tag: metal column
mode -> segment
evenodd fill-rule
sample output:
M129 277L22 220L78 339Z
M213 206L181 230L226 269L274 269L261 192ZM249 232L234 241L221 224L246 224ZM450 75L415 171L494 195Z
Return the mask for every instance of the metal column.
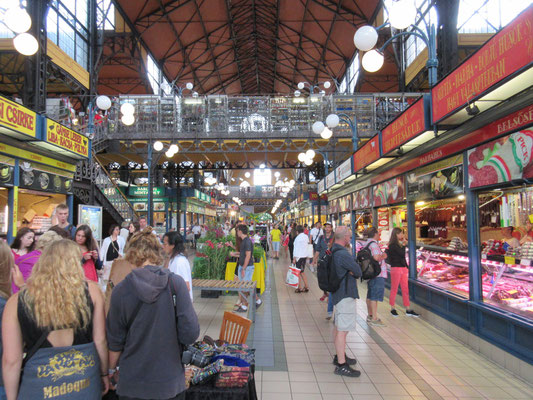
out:
M408 244L409 266L409 277L412 279L416 279L416 226L415 207L415 203L412 201L407 201L407 224Z
M151 138L148 142L148 150L147 148L148 153L147 157L148 175L148 195L147 193L148 210L147 221L148 225L152 226L153 212L153 195L152 162L153 146Z

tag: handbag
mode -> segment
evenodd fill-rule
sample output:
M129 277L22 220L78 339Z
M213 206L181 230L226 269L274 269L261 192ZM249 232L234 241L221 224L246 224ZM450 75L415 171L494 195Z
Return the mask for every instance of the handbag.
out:
M286 277L286 284L292 287L297 288L299 284L299 276L301 271L292 264L289 267Z
M250 367L248 366L238 367L240 366L231 366L223 365L220 369L215 382L215 387L224 388L237 388L244 387L248 382L251 376L250 371Z

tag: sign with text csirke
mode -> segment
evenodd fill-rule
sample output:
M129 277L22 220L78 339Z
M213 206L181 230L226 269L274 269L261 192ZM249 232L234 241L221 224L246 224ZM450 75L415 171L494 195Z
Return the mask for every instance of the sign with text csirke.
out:
M437 123L454 111L467 105L467 103L480 95L490 87L531 63L533 59L533 5L525 10L513 21L498 33L453 72L432 89L432 98L433 122Z
M47 119L46 141L71 152L84 157L88 157L89 153L89 139L86 137L50 119Z
M0 125L32 137L36 137L36 113L16 103L1 97L0 98Z
M380 158L379 140L379 136L377 134L358 150L354 153L353 158L353 172L355 173L359 171Z
M502 118L497 120L482 128L476 130L468 134L432 150L420 156L410 160L394 168L389 169L371 180L372 185L378 183L393 177L420 167L488 141L508 133L528 126L533 125L533 104Z
M382 150L384 155L406 143L407 142L428 129L428 124L426 118L425 105L424 96L418 100L382 130Z

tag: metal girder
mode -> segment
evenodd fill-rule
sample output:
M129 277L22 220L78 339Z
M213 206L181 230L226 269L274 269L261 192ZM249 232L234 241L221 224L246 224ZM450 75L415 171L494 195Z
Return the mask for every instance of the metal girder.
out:
M337 19L338 14L341 6L342 0L338 0L337 8L333 18L333 20L330 25L330 27L323 49L320 60L318 61L313 82L318 82L318 74L320 66L324 64L325 57L333 30L333 28Z
M306 0L305 2L305 6L302 21L299 32L299 37L296 56L295 55L294 69L293 76L291 81L295 83L297 68L298 68L299 54L302 48L303 34L304 36L303 30L305 22L306 15L308 10L310 0Z
M145 0L145 4L133 22L137 25L145 21L145 19L147 24L156 22L163 18L165 13L160 11L157 7L156 9L141 16L141 14L145 7L149 2ZM166 13L171 13L191 2L193 0L184 0L182 3L182 0L176 0L165 3ZM155 16L160 17L155 21L150 20L150 18ZM180 3L176 5L176 3Z

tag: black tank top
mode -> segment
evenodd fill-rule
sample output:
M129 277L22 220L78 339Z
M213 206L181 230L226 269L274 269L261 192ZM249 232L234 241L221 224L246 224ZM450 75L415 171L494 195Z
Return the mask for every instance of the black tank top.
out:
M19 294L18 298L17 313L24 343L24 351L26 352L33 347L45 331L45 329L38 327L33 318L33 312L29 309L30 305L29 306L26 300L26 296L27 292L24 288ZM74 331L74 336L73 345L78 345L90 343L93 341L92 333L93 325L92 319L94 307L89 293L88 286L86 286L85 291L88 304L90 309L91 319L87 327L83 329ZM48 348L53 347L51 343L46 339L40 348Z

